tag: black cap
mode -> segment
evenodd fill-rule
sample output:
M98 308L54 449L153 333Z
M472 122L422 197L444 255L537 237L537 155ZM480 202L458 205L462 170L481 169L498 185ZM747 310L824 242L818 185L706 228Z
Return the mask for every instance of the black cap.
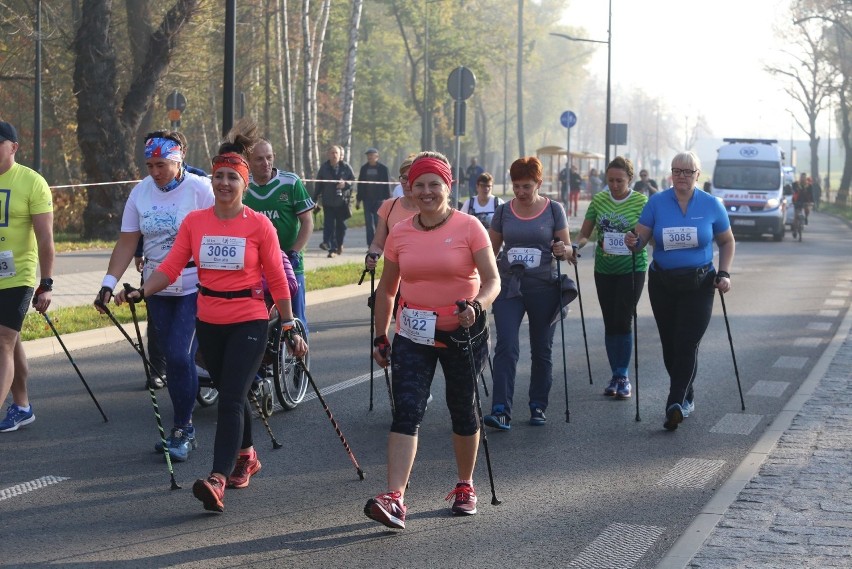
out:
M377 154L379 153L378 149L374 148L375 147L371 147L366 150L365 154L370 154L374 153Z
M8 122L0 121L0 142L8 140L12 142L17 143L18 139L17 133L15 127Z

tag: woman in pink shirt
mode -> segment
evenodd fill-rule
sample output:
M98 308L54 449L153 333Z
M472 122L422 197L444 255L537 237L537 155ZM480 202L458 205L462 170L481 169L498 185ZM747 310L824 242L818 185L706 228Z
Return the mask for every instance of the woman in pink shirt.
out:
M404 529L406 508L403 498L417 448L419 426L423 418L436 366L440 361L446 381L447 404L452 419L453 443L457 465L458 483L446 499L454 498L453 514L468 515L476 513L476 495L472 480L479 440L479 426L474 409L475 370L471 370L469 355L450 339L465 338L461 328L468 328L475 337L473 352L476 367L480 370L487 355L487 328L485 310L499 293L499 279L494 256L485 229L477 219L454 210L449 204L452 169L444 156L435 152L423 152L414 160L408 173L414 199L420 209L418 214L393 226L385 244L385 265L376 296L376 333L374 357L382 367L392 366L392 391L395 411L388 442L388 490L367 502L363 512L370 518L392 528ZM394 296L402 281L402 287L392 351L387 335ZM462 299L468 304L460 312L455 303Z
M193 492L207 510L223 512L224 487L244 488L261 466L252 442L251 417L247 396L266 347L268 316L261 281L263 272L280 314L289 349L295 356L304 356L308 347L295 332L289 292L275 230L268 218L244 206L241 198L248 184L249 170L245 155L255 139L242 133L238 124L213 159L213 187L215 202L213 207L192 212L183 220L170 253L146 281L144 287L125 295L123 291L116 296L116 300L136 302L163 289L176 279L190 258L194 258L198 266L199 289L196 330L201 352L219 396L213 465L211 475L194 483Z

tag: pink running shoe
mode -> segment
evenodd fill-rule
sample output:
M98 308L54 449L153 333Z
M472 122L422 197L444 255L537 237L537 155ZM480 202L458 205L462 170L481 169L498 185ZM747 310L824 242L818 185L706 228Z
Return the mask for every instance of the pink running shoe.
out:
M450 511L455 515L472 515L477 513L477 497L474 487L466 483L460 482L456 486L447 496L445 500L449 501L453 496L455 499Z
M200 479L196 480L193 486L193 495L203 503L205 510L217 512L224 512L224 507L223 500L225 488L224 481L212 474L205 479Z
M402 502L401 494L398 492L388 492L369 499L364 508L364 512L367 517L393 529L405 529L405 517L407 508Z
M262 466L257 456L256 450L252 447L245 455L242 451L238 456L237 461L234 469L228 479L228 488L238 489L248 487L250 478L260 470Z

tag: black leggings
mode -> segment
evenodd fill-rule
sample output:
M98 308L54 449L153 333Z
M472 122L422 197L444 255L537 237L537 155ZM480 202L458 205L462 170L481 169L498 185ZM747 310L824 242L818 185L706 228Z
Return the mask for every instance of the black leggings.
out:
M711 318L715 292L714 282L716 272L711 270L706 276L697 290L679 291L666 286L658 272L652 269L649 273L648 291L662 346L665 367L670 377L670 390L665 408L674 403L684 404L684 399L693 400L693 384L697 370L697 354L700 342Z
M617 335L629 334L632 330L633 306L640 300L645 280L645 273L638 271L633 273L621 274L602 274L595 271L594 275L598 299L602 312L606 334ZM634 295L634 285L635 289L634 304L629 301ZM633 275L633 282L631 282L631 274Z
M196 325L199 347L214 385L219 393L216 431L214 449L213 472L229 476L235 465L239 449L252 446L251 411L247 397L263 356L267 342L267 320L255 320L230 324L211 324L197 320Z
M471 371L468 354L460 349L432 347L416 343L396 333L393 340L392 353L392 382L395 413L390 431L415 437L424 416L431 385L438 361L440 361L446 383L446 402L451 416L453 433L462 436L472 436L478 432L478 423L475 410L474 389L474 375ZM487 354L487 342L482 342L473 355L477 370L481 370Z

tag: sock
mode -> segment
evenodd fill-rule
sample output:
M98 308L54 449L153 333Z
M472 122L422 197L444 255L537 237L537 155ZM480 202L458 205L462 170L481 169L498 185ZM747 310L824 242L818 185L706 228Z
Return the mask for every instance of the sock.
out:
M18 406L21 411L28 413L31 411L31 405L27 405L26 407L20 406Z
M466 484L472 487L473 487L473 480L471 479L466 480L462 479L461 479L457 482L460 484Z

